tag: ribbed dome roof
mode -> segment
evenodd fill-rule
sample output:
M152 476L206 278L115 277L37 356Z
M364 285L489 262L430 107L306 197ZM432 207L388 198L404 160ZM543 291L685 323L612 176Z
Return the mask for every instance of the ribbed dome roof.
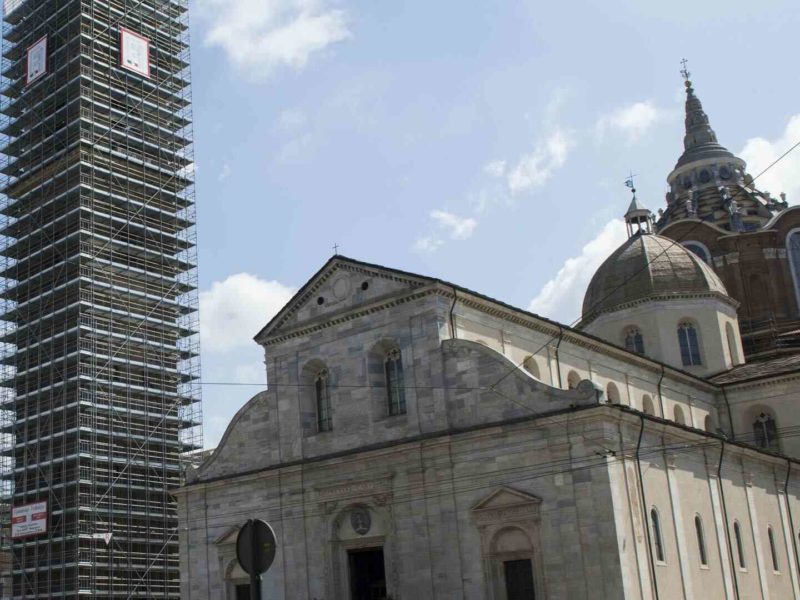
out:
M667 299L712 294L732 302L723 284L711 268L692 252L673 240L653 234L633 235L601 265L592 278L584 298L582 319L585 324L600 313L610 311L628 304L648 299Z

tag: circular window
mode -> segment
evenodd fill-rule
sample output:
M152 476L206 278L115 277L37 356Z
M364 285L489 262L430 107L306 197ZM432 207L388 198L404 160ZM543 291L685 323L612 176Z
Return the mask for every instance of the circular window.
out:
M683 180L683 185L685 189L690 189L692 186L692 182L690 177L685 177Z
M320 296L319 298L318 296L317 303L318 305L322 305L325 301L324 297Z
M722 166L719 170L719 174L721 178L726 180L731 178L731 174L732 174L730 169L726 166Z
M361 290L366 291L369 287L369 283L366 281L361 284Z
M699 180L703 183L708 183L711 179L711 175L709 171L704 169L700 172L699 176Z

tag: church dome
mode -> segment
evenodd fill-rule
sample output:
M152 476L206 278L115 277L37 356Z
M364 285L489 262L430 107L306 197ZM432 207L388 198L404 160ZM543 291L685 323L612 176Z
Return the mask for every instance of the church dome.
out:
M709 266L692 252L673 240L650 233L639 233L632 236L621 246L598 268L589 285L584 298L582 320L584 325L602 313L618 310L636 303L648 300L666 300L702 296L713 296L732 303L722 282Z

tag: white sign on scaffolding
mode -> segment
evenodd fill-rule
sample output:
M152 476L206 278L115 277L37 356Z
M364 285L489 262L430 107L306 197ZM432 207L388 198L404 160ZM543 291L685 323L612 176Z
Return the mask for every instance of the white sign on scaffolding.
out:
M8 16L15 10L21 6L27 0L4 0L3 4L4 16Z
M150 78L149 40L125 28L120 28L121 33L120 38L121 66L148 78Z
M47 71L47 36L44 36L27 49L27 62L26 85L31 83L44 75Z
M18 506L12 508L11 529L11 535L13 539L22 538L47 532L47 500Z

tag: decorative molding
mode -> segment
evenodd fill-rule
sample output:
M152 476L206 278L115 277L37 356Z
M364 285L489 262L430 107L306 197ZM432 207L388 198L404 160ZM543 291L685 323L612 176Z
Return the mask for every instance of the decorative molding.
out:
M342 499L361 498L369 496L375 496L383 499L383 504L386 504L391 496L391 488L392 476L386 476L386 477L349 483L323 488L316 489L320 502L325 503L331 503Z

